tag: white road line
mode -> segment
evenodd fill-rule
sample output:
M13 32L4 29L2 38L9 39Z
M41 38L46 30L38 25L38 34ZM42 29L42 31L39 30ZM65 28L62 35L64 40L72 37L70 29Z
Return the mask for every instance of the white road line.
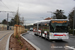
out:
M75 50L75 48L74 47L66 46L65 45L66 48Z
M37 50L40 50L40 48L39 48L27 39L26 38L21 35L23 34L19 35L23 38L29 43Z
M9 34L8 32L7 34L3 36L0 40L1 41L5 36Z

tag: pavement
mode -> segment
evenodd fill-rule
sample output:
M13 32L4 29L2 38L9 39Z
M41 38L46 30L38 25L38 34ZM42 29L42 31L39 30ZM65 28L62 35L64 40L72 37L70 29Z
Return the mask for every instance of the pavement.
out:
M0 31L0 50L5 50L6 48L7 41L9 36L14 32L10 30L6 31Z
M24 37L30 41L31 42L42 50L75 50L75 37L74 39L75 36L72 37L71 35L70 38L66 40L59 40L61 41L55 40L56 41L47 40L38 36L35 36L33 32L28 32L27 34L23 34L23 38Z
M74 38L75 38L75 35L69 35L69 37Z

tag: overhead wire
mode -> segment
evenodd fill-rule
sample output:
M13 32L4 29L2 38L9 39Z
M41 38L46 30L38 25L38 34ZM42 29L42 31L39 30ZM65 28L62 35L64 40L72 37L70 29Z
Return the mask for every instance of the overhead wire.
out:
M1 0L1 1L9 10L9 7Z

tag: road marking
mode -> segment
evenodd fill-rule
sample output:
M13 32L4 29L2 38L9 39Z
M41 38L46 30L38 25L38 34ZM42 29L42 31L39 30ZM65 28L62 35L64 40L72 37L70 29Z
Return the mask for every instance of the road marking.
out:
M7 34L3 36L0 40L0 41L8 34L10 33L7 33Z
M21 35L23 34L19 35L23 38L29 43L37 50L40 50L40 48L39 48L27 39L26 38Z
M5 36L9 34L9 32L7 32L7 34L3 36L2 38L0 38L0 42ZM10 33L11 33L11 32Z
M66 48L65 49L69 48L67 49L71 49L75 50L75 48L74 47L66 46L65 45Z

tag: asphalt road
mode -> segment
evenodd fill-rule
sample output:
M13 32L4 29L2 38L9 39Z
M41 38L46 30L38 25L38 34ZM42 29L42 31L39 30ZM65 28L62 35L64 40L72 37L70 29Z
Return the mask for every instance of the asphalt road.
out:
M28 32L27 34L23 34L23 36L31 42L42 50L74 50L75 48L75 37L71 37L67 40L63 40L59 41L55 40L56 41L47 40L38 36L35 36L33 32Z

